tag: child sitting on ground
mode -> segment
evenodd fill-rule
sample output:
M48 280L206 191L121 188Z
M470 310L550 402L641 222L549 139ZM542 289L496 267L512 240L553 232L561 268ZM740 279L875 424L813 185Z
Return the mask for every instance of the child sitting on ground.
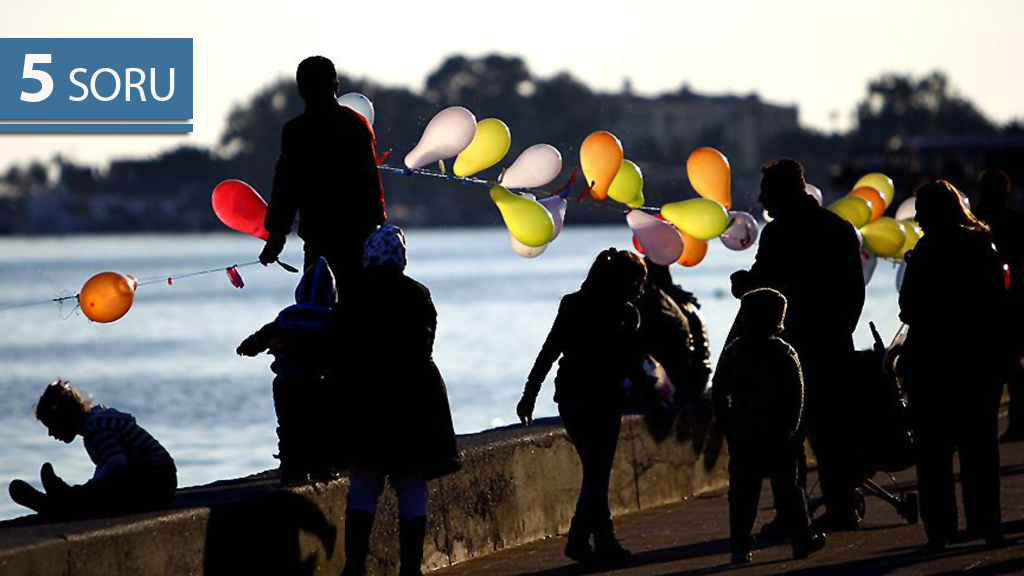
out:
M793 440L803 412L803 381L799 359L794 349L777 335L782 332L787 302L782 294L772 289L762 288L747 293L742 299L740 314L741 333L723 351L713 381L712 392L716 419L724 432L729 446L729 500L730 542L733 564L750 563L753 544L752 531L756 518L763 478L771 478L780 516L789 519L794 558L804 558L825 546L825 537L811 528L805 492L797 480L797 457L803 446Z
M317 479L330 480L332 468L343 463L341 458L317 448L326 445L336 447L338 443L324 439L327 434L325 409L333 403L337 387L329 371L334 355L327 349L329 337L333 333L332 310L338 298L333 274L325 258L320 257L305 272L295 292L296 304L283 309L274 320L244 340L237 348L238 355L254 357L268 350L276 357L270 368L274 372L273 395L278 424L279 452L277 456L281 462L281 481L285 483L305 482L311 475Z
M37 490L23 480L13 480L10 486L10 495L14 501L47 517L60 520L139 512L157 509L169 503L177 488L177 475L174 461L164 447L139 425L131 415L100 405L94 406L66 382L57 379L46 388L36 408L36 418L47 427L51 437L69 444L81 434L87 452L96 467L93 478L81 486L69 486L56 475L50 463L45 463L41 470L41 480L45 493Z

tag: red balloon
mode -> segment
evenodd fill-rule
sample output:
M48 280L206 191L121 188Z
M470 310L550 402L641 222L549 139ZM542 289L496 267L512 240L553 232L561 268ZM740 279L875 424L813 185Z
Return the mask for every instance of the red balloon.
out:
M226 180L215 187L212 197L212 203L214 211L220 220L228 227L266 241L270 235L264 225L267 209L267 203L251 186L239 180Z

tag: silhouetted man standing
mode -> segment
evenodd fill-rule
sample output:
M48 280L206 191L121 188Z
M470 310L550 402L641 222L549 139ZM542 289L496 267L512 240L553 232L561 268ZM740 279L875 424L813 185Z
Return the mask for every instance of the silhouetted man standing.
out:
M362 270L364 244L368 236L386 220L382 187L376 163L375 141L372 129L363 117L336 101L339 84L336 68L330 60L321 56L313 56L301 62L297 71L298 90L306 106L304 113L286 123L283 129L281 147L265 224L270 236L259 260L265 265L275 262L283 248L297 213L300 219L298 234L304 240L305 268L311 266L321 256L325 257L341 288Z
M807 430L816 456L827 514L816 523L823 532L857 529L860 520L855 508L856 489L861 480L856 446L857 428L864 424L855 420L850 402L856 397L847 379L854 357L853 333L863 308L865 293L858 241L853 227L835 214L823 208L806 192L803 167L791 158L771 161L762 168L760 201L774 220L763 229L755 262L750 271L742 270L732 274L733 294L739 298L754 288L767 287L780 291L789 301L786 327L782 337L798 351L805 378L805 415Z
M990 170L983 173L979 183L980 201L975 214L991 228L994 243L1001 261L1010 268L1010 286L1008 301L1012 325L1019 326L1024 317L1024 215L1010 208L1011 183L1007 174L999 170ZM1020 362L1024 353L1024 337L1019 330L1011 330L1008 336L1014 339L1011 343L1012 361L1006 372L1006 379L1010 395L1010 402L1007 429L1002 438L1002 442L1012 442L1024 440L1024 368Z

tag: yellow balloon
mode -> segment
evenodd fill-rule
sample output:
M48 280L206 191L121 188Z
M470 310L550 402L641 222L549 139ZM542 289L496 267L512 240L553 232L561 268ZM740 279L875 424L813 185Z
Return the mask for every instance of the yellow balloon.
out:
M638 193L635 199L627 204L628 207L635 209L643 207L645 200L644 196L642 191Z
M906 236L906 240L897 257L901 259L905 257L906 253L913 249L921 238L923 237L923 231L913 220L901 220L900 222L904 225Z
M499 209L510 233L515 239L526 246L534 248L541 247L552 240L555 230L555 224L550 212L535 200L514 194L500 185L494 185L490 190L490 196Z
M907 237L904 225L891 217L883 217L860 229L864 238L865 246L869 252L880 257L894 257L898 255L906 243Z
M636 164L629 160L623 160L619 170L609 187L608 196L621 203L628 205L635 200L638 196L642 194L643 180L643 176L640 169Z
M863 197L855 196L847 196L837 200L828 208L858 229L862 228L870 222L873 215L873 207L871 202Z
M727 210L716 201L704 198L697 198L668 204L662 207L661 214L683 233L699 240L707 241L719 236L727 229L729 222L729 216Z
M730 188L731 172L729 162L723 154L714 148L705 147L698 149L691 154L687 162L687 171L692 186L702 197L716 201L727 209L731 208L731 193Z
M874 188L881 195L885 203L886 209L891 204L894 198L894 186L892 180L882 173L871 173L861 178L853 187L854 190L864 187Z
M499 162L509 151L511 144L511 136L509 128L501 120L490 118L478 122L475 135L468 147L458 154L453 169L455 175L461 177L467 177L493 166Z
M88 319L98 323L108 323L118 320L126 314L133 304L134 294L138 284L133 277L114 272L104 272L95 275L86 282L79 295L79 306Z

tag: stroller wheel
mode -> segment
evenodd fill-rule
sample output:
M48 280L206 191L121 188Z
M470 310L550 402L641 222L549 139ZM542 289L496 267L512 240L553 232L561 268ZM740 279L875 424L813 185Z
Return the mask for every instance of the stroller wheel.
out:
M905 511L904 515L909 525L917 524L919 520L919 499L917 491L910 491L904 494L904 503Z

